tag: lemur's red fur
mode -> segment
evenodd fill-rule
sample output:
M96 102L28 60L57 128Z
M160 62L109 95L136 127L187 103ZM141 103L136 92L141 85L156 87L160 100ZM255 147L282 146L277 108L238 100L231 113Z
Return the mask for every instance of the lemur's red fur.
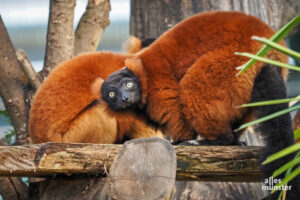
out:
M29 131L32 139L34 143L47 142L78 142L101 143L117 143L122 141L124 137L131 138L157 136L163 137L160 131L156 131L147 125L143 119L129 113L121 114L115 117L111 116L105 103L97 100L99 97L102 78L104 79L113 72L118 70L124 67L124 59L133 56L104 52L102 53L95 53L78 56L59 65L49 76L44 82L37 92L30 112Z
M240 76L236 77L237 72L236 67L246 63L249 59L234 55L234 51L255 53L263 46L259 43L251 40L251 36L255 35L267 38L274 34L273 30L260 20L255 17L236 12L209 12L195 15L183 21L165 33L147 48L136 54L136 56L125 61L127 68L135 73L140 79L142 83L143 99L141 106L147 105L146 111L151 119L166 127L175 141L181 141L196 138L195 132L212 141L222 134L232 138L232 124L237 125L249 120L252 114L248 108L238 109L236 106L249 102L254 80L264 64L259 62ZM287 57L271 50L267 56L283 62L287 62ZM283 69L281 74L286 77L287 71Z

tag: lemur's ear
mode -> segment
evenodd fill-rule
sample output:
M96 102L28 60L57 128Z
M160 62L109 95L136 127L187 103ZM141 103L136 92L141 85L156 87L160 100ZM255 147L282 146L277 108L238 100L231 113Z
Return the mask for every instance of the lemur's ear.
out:
M99 77L99 78L96 79L93 83L91 87L91 91L93 95L94 94L97 98L97 99L101 99L101 94L100 90L101 92L101 87L104 81L103 79Z
M146 72L145 72L143 64L141 59L137 57L133 57L131 58L127 58L125 61L125 65L126 69L130 70L134 75L138 77L141 83L141 87L143 92L142 96L141 105L143 105L146 103L147 91L147 79Z
M123 44L123 48L125 52L126 53L133 54L139 52L142 48L142 41L138 38L134 36L130 36L127 41Z

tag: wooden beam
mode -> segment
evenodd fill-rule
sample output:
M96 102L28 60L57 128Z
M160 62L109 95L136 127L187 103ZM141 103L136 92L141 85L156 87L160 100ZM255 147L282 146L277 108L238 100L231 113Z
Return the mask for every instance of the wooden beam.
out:
M0 146L0 176L29 176L34 177L51 175L56 174L64 174L68 175L75 174L81 174L85 173L99 175L106 175L108 172L114 159L118 154L122 145L102 144L86 144L64 143L43 143L41 144L19 146ZM261 147L227 146L175 146L177 161L176 179L181 180L238 181L262 181L262 176L259 167L259 158Z

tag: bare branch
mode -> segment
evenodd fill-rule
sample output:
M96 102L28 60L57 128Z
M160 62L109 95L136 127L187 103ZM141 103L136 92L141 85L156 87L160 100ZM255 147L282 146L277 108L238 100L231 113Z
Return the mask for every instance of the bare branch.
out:
M50 0L50 9L48 25L47 39L45 59L44 67L42 71L43 77L46 77L52 69L61 62L72 57L73 56L74 42L73 24L74 14L74 8L77 0Z
M0 184L1 182L0 189L0 193L3 199L6 200L24 200L28 199L28 188L24 182L19 178L13 177L0 177Z
M33 67L24 50L22 49L18 49L16 52L17 58L24 72L28 78L31 85L35 90L37 90L41 84L41 81L38 73L36 73Z
M1 17L0 18L0 73L0 94L3 99L5 107L8 113L13 125L16 132L17 140L17 144L23 144L27 142L26 139L28 137L27 130L27 122L29 110L26 100L26 94L29 89L29 82L21 68L16 56L15 50L12 44L8 34Z
M75 45L74 54L77 55L81 53L90 52L96 51L96 50L101 39L104 31L107 26L108 26L110 22L109 17L109 13L111 9L110 4L110 0L99 0L97 1L93 0L89 0L87 6L86 11L81 18L76 30L75 37Z

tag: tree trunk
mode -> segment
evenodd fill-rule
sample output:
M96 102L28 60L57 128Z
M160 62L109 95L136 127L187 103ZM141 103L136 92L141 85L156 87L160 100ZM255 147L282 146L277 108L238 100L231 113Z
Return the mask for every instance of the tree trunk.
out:
M165 0L150 1L146 0L131 0L130 34L143 39L148 38L155 38L157 37L180 21L194 14L206 11L218 10L233 11L241 11L256 16L276 30L277 30L300 12L300 1L296 0L218 0L171 0L173 1Z

